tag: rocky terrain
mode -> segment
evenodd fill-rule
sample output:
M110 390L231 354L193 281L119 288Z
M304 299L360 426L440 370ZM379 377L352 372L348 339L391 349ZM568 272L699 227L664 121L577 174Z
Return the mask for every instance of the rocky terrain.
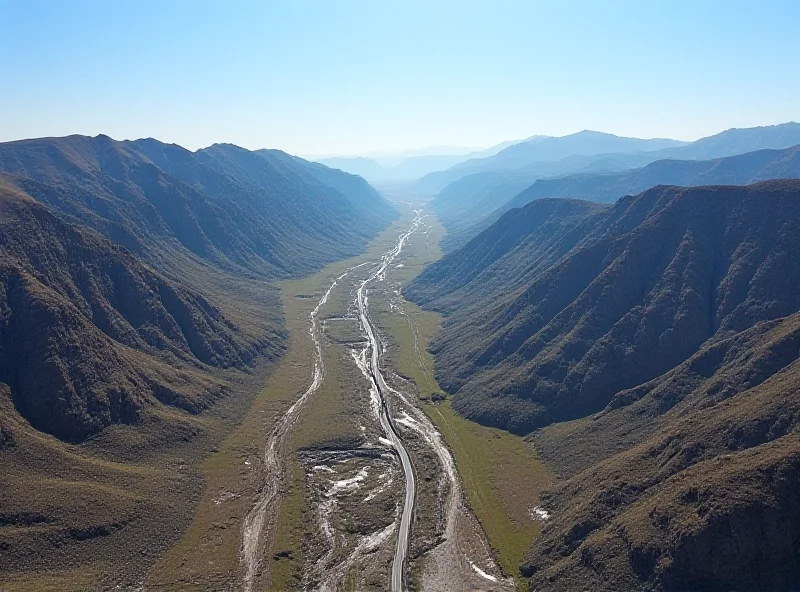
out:
M800 348L796 223L800 210L800 181L792 180L749 185L684 188L659 186L609 206L545 199L511 211L466 246L427 268L404 292L410 298L447 314L443 331L434 346L440 384L453 395L453 408L476 421L532 435L531 442L563 479L542 501L550 517L520 568L536 590L747 589L790 589L800 583L796 488L799 454L797 377Z
M800 440L798 436L800 316L796 315L764 323L706 347L672 371L636 389L621 392L603 412L587 420L561 424L538 434L535 441L551 462L572 476L546 499L553 518L528 553L521 570L543 589L570 590L582 587L603 590L633 589L776 590L794 589L800 580L797 477L800 473Z
M182 376L168 367L171 361L197 368L247 366L259 355L278 348L265 341L249 343L239 335L238 329L201 295L173 282L142 265L133 255L93 232L58 220L47 208L6 187L0 190L0 256L2 275L0 308L4 312L0 342L0 381L9 385L19 411L39 430L77 442L111 424L136 422L157 401L196 413L209 405L220 392L220 387L208 389L208 384Z

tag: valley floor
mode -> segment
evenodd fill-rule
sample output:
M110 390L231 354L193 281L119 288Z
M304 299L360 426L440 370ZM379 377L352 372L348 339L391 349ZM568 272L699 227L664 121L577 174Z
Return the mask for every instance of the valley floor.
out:
M363 255L330 265L313 277L282 283L282 297L291 346L238 428L202 465L205 489L193 522L183 539L158 562L145 584L145 589L273 589L383 590L388 588L406 484L397 456L379 419L381 402L366 373L369 346L356 307L356 292L414 223L414 213L409 206L400 219L375 239ZM538 531L541 518L536 512L539 493L553 478L523 439L469 422L451 412L433 379L433 361L426 344L438 327L439 318L404 301L399 290L427 264L441 256L437 246L444 229L427 214L382 274L364 286L368 316L380 342L379 363L387 391L386 406L413 464L416 491L404 580L409 588L425 590L513 590L522 554ZM321 353L322 369L315 382L315 351Z
M441 318L404 300L401 290L423 267L441 257L438 244L445 231L432 215L407 204L400 219L378 236L360 256L332 264L310 277L281 283L280 292L289 346L277 365L264 364L244 379L242 372L219 373L234 391L205 413L192 416L166 409L150 425L110 427L101 437L81 446L69 445L17 425L18 446L5 454L22 455L2 476L4 536L14 544L0 549L4 562L2 592L37 590L389 590L395 562L394 586L401 576L406 589L432 591L526 589L518 571L523 551L540 530L539 494L553 478L524 439L470 422L455 414L436 383L428 343L438 330ZM257 305L274 321L274 291L244 284L225 288L243 293L231 313L258 332ZM416 485L408 505L407 482L390 429L408 452ZM395 561L403 509L411 521L404 562ZM53 533L65 531L62 520L75 521L68 541L53 540ZM372 367L368 324L378 345L377 374ZM164 429L163 422L171 422L181 429ZM0 405L9 404L2 391Z
M362 255L333 264L305 279L282 282L280 289L290 347L275 367L254 372L235 394L187 427L194 435L161 447L163 459L151 458L145 464L155 477L137 479L138 464L126 470L126 479L115 478L113 493L148 527L133 531L127 524L95 541L99 545L115 544L120 559L112 565L101 561L43 573L20 573L0 586L5 590L98 590L111 588L145 590L388 590L408 484L381 413L386 414L409 454L416 484L407 554L401 571L406 588L426 591L527 589L518 572L522 554L540 530L539 494L554 478L522 438L468 421L455 414L436 383L428 343L439 329L440 317L405 301L400 290L426 266L442 256L437 244L445 232L433 216L408 205L400 219L378 236ZM371 370L365 318L378 342L379 380ZM94 479L115 468L97 460ZM356 297L361 287L365 316L360 315ZM93 487L108 489L101 478ZM139 499L160 500L143 506ZM128 539L136 534L135 550ZM375 382L381 383L382 400Z

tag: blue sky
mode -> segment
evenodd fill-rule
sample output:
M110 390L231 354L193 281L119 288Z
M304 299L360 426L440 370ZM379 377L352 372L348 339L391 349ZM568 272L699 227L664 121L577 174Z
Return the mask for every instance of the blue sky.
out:
M301 154L348 154L446 144L482 147L535 134L563 135L587 128L632 136L693 139L726 129L800 120L800 0L695 0L460 2L363 0L241 2L217 0L49 0L0 0L0 141L50 135L105 133L119 139L151 136L194 149L216 142L233 142L249 148L274 147Z

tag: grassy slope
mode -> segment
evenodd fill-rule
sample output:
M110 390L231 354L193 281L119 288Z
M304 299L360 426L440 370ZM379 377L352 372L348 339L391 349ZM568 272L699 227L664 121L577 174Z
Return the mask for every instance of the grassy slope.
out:
M121 577L132 582L159 554L167 551L191 520L191 513L201 494L201 479L196 469L203 457L222 437L250 399L247 390L238 391L208 412L198 416L190 416L175 410L163 410L158 419L139 426L114 426L103 435L110 441L129 444L136 459L120 462L108 458L109 452L102 440L78 446L66 444L20 423L17 427L17 449L8 450L0 485L3 492L2 513L9 515L31 514L38 517L29 524L4 525L2 535L9 547L7 560L18 562L0 578L0 587L9 591L48 590L87 590L113 588ZM38 543L45 551L36 556L36 566L27 566L28 547ZM160 425L166 422L176 428L166 437Z
M441 404L424 404L423 408L441 432L453 452L469 503L485 531L502 567L507 574L517 576L523 554L539 531L539 524L531 519L530 508L538 504L539 493L552 483L553 476L522 438L500 430L485 427L460 417L450 409L449 400ZM441 392L434 378L434 359L426 346L440 328L441 317L438 313L425 311L412 303L403 302L405 316L391 315L380 319L381 326L390 333L397 346L396 363L398 372L414 381L421 397L428 398L431 394ZM429 235L415 235L409 242L406 264L401 268L392 270L392 276L405 284L418 274L424 266L442 256L437 244L445 232L437 220L429 220L433 228Z

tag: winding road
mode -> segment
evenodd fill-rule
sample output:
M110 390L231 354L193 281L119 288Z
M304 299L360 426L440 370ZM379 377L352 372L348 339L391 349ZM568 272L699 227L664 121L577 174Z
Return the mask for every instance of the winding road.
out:
M390 390L380 370L379 357L380 350L379 343L369 317L367 287L372 282L382 280L388 267L400 253L407 239L418 229L423 217L417 209L410 229L402 234L394 248L382 256L380 266L361 283L357 291L357 303L361 325L368 339L370 350L369 376L380 399L380 422L388 438L398 453L403 469L406 483L404 503L399 526L391 576L391 592L403 592L403 578L416 492L416 484L410 457L388 410L386 395Z

